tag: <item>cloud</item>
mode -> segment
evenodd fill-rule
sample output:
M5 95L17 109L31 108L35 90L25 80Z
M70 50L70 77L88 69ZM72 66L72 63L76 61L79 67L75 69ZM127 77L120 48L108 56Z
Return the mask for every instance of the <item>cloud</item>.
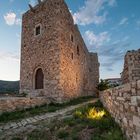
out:
M7 13L5 16L4 14L4 18L6 22L6 24L10 25L14 25L16 17L16 14L14 13Z
M19 61L20 57L19 59L19 54L11 52L0 51L0 59L3 60L8 59L12 60Z
M10 2L13 2L15 0L10 0Z
M30 3L33 7L34 6L39 2L36 0L29 0L29 5ZM40 0L42 1L44 0Z
M101 66L107 70L108 71L114 71L113 67L114 63L112 62L110 62L106 61L108 62L103 62L102 61Z
M22 21L21 19L17 18L15 21L16 26L17 25L21 25Z
M128 18L125 17L122 19L121 20L119 23L119 25L129 24L128 23Z
M29 3L33 6L35 6L37 3L37 1L35 0L29 0Z
M124 60L124 57L126 52L131 44L132 43L123 40L117 41L116 42L112 43L111 44L106 46L102 46L98 52L100 57L108 59L106 61L102 61L101 66L105 68L109 71L111 71L108 69L112 68L113 68L113 67L116 63Z
M15 80L19 80L20 70L20 64L19 53L17 52L18 53L14 52L8 52L4 50L1 50L0 48L0 79L3 80L13 80L11 81Z
M140 28L140 21L139 19L136 23L138 28Z
M4 16L4 17L6 24L11 26L14 25L21 25L21 19L17 18L16 19L16 14L12 12L10 12L5 15Z
M116 63L121 62L124 60L124 56L129 47L130 47L131 43L129 41L130 36L124 36L124 38L115 41L111 41L111 37L109 33L108 32L104 32L97 34L91 31L86 31L84 37L86 43L88 47L89 51L97 52L99 56L102 68L107 70L108 71L113 71L113 69L116 64Z
M109 0L109 4L110 6L114 6L118 4L117 3L116 0Z
M107 14L106 10L105 12L104 9L104 8L106 5L111 6L115 5L116 1L117 0L86 0L85 3L85 5L83 7L79 8L79 9L75 14L74 12L73 16L75 23L82 25L86 25L94 23L95 24L100 24L104 22L105 22Z
M97 48L101 46L105 43L106 43L110 41L110 36L108 32L103 32L97 35L93 32L89 30L87 32L86 30L84 37L87 43L88 47L90 47L90 48L94 46L95 47Z
M124 42L123 40L118 41L114 42L109 45L103 45L99 51L99 54L102 56L110 57L112 60L118 60L122 59L127 49L130 45L132 43L128 42Z

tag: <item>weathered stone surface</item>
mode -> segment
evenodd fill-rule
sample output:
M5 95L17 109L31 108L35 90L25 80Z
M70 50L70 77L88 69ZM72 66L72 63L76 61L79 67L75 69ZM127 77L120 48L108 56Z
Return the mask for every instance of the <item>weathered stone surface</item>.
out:
M137 106L138 104L139 99L140 101L140 96L132 96L131 99L131 104Z
M138 107L138 114L140 117L140 107Z
M122 81L124 84L127 83L134 81L140 80L140 72L139 74L140 70L140 52L139 50L135 51L134 50L132 51L128 51L125 56L125 59L124 68L121 76L122 80ZM136 88L134 87L136 87L136 83L134 83L136 82L132 83L132 87ZM138 83L139 88L140 87L140 83ZM134 91L133 89L133 94L135 94Z
M136 126L140 127L140 117L134 116L133 117L133 124Z
M140 80L138 81L137 82L137 87L140 91Z
M140 134L137 134L137 140L140 140Z
M0 112L9 112L17 110L22 110L27 108L31 108L32 107L41 105L49 103L49 102L46 98L42 97L29 98L27 97L28 98L22 97L19 98L15 97L10 98L12 97L7 97L5 98L0 98Z
M136 86L139 82L140 80L138 81L137 81L124 85L111 89L104 91L100 94L100 98L102 102L104 105L115 119L116 122L118 122L122 129L125 133L127 137L128 140L132 140L132 139L136 140L140 140L139 137L140 129L140 97L138 92L140 87ZM124 89L129 87L128 86L128 85L130 85L129 90ZM122 95L121 96L117 93L122 93ZM112 92L112 94L111 95L108 91ZM135 91L135 96L133 91L133 90Z
M55 101L59 102L80 96L92 95L96 93L96 88L99 81L99 66L98 57L96 53L89 53L80 33L78 27L74 23L73 19L65 2L61 0L47 0L35 7L34 8L34 13L30 10L23 15L22 30L21 60L20 86L20 93L26 92L29 97L44 96L48 97L52 97ZM42 71L42 81L38 82L37 74L38 70ZM36 36L36 31L37 27L40 27L40 34ZM36 89L37 83L40 83L42 89Z

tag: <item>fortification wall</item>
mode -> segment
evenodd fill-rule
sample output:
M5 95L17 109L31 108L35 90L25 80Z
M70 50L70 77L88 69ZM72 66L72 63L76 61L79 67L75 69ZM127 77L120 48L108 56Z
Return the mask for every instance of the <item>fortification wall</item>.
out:
M94 63L98 63L98 57L98 56L94 54L91 56L90 55L86 46L80 33L77 25L74 25L74 22L71 14L70 13L68 8L65 3L61 5L61 9L65 9L65 13L62 14L61 20L62 22L61 26L61 30L59 30L60 34L60 40L59 45L61 49L60 53L60 59L61 63L60 68L60 82L63 93L62 95L64 99L76 97L81 96L92 95L96 94L96 89L97 83L93 81L99 81L99 76L97 80L97 78L93 76L91 72L95 71L96 67L95 67ZM97 66L98 73L95 73L99 75L99 63ZM93 56L97 58L91 60L92 57Z
M5 98L0 98L0 114L4 112L12 112L17 110L21 110L34 107L37 106L38 106L50 103L49 99L44 97L29 98L25 97L3 97Z
M60 90L59 86L60 72L60 49L58 45L59 31L60 24L59 15L60 15L62 11L60 10L59 5L62 0L56 1L52 0L48 0L41 3L36 6L31 10L27 11L23 16L22 25L22 35L21 56L21 62L20 83L20 93L28 93L29 97L42 96L53 97L58 100L61 100L59 96ZM38 68L41 68L43 72L44 76L44 80L43 82L44 88L40 90L41 89L35 89L35 75ZM40 25L41 29L41 34L37 36L35 34L35 27L37 26Z
M127 83L132 82L130 81L140 80L140 49L136 51L132 50L134 51L128 51L125 56L124 64L124 68L122 74L122 81L124 84Z
M140 140L140 80L138 81L132 82L115 88L109 89L100 93L100 98L102 102L107 109L119 124L129 140Z
M89 67L90 65L90 72L89 70L90 74L90 83L91 87L93 84L96 91L96 88L99 83L99 79L100 75L99 73L99 69L100 63L99 65L98 57L97 53L90 52L90 62Z

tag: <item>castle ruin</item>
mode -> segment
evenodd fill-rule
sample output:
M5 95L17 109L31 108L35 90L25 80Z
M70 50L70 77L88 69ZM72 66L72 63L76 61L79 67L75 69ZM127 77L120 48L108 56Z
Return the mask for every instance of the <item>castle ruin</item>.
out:
M70 12L64 0L48 0L40 1L34 8L30 5L30 10L26 12L23 16L22 23L22 35L21 58L20 86L20 93L27 93L29 97L34 97L41 96L50 97L59 102L74 98L81 96L93 95L96 94L96 88L99 81L99 65L97 53L90 53L87 48L79 31L78 26L74 24L74 21Z
M124 63L124 67L123 71L121 75L121 77L123 84L128 83L134 81L140 80L140 50L139 48L136 52L136 50L128 51L125 56Z

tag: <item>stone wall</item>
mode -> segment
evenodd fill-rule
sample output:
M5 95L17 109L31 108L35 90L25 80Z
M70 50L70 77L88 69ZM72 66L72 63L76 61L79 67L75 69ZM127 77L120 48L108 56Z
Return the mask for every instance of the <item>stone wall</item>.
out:
M57 101L62 101L80 96L95 94L97 85L99 81L99 65L98 58L97 54L92 53L92 54L89 53L81 35L78 28L74 23L72 16L64 0L46 0L48 1L43 1L34 7L33 7L23 15L22 28L22 35L21 58L20 86L20 93L28 93L29 97L41 96L52 97ZM36 72L40 67L43 71L44 79L44 89L35 89L35 78ZM41 25L41 33L39 36L35 36L35 28L37 25ZM92 76L93 73L97 75Z
M61 49L60 54L61 52L60 59L60 82L62 90L62 93L63 99L71 98L80 96L84 96L96 94L96 87L99 81L99 66L98 57L96 53L92 53L90 54L79 31L78 26L74 24L74 22L72 16L69 11L68 8L64 2L61 6L61 9L65 10L65 11L62 16L61 21L62 21L60 35L60 42L59 44ZM96 74L98 75L92 75L97 70Z
M128 51L125 56L124 64L124 68L121 76L122 78L122 82L124 83L128 83L132 81L139 80L140 80L140 49L136 51L132 50L134 51Z
M119 124L129 140L140 140L140 80L138 81L132 82L115 88L109 89L100 93L100 98L102 102L107 109L112 115Z
M60 24L57 16L60 12L57 3L52 3L52 0L42 2L34 7L34 10L30 10L26 12L23 16L22 21L22 35L21 56L21 62L20 83L20 93L28 93L30 97L31 95L32 97L39 96L45 96L57 98L59 101L59 75L60 71L59 67L60 61L59 54L60 56L60 49L58 46L58 32L59 28L57 28ZM40 68L41 68L43 72L44 76L44 89L35 89L35 77L36 71ZM35 36L35 27L38 25L42 26L41 27L41 34L37 36Z
M33 107L42 105L50 103L51 102L47 99L43 97L30 98L24 97L2 97L4 98L0 98L0 114L4 112L9 112L18 110L22 110L27 108L31 108Z

